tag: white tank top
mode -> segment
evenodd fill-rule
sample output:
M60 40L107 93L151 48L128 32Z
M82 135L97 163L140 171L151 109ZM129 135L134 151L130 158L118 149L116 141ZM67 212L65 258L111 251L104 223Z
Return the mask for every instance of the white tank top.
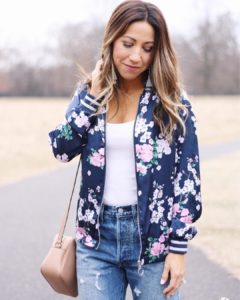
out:
M137 204L137 188L135 170L135 166L134 145L133 136L134 120L128 122L122 123L106 123L106 171L105 184L103 198L103 202L105 205L120 206L132 205Z

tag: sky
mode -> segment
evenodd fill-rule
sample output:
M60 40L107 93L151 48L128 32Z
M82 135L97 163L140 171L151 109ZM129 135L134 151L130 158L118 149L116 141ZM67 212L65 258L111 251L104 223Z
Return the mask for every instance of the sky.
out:
M58 28L68 23L75 23L83 21L90 21L96 23L102 22L106 23L112 11L122 0L37 0L0 0L0 47L15 47L29 49L40 47L44 44L51 43L51 38L55 37ZM192 34L198 22L207 14L212 18L223 12L230 10L236 20L240 20L240 0L147 0L157 5L162 10L168 25L170 33L183 34Z

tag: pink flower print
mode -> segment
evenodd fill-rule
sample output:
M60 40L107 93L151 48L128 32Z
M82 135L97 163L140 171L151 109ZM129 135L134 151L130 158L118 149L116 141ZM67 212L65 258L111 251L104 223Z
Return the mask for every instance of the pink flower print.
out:
M165 239L164 235L161 235L159 238L159 242L162 243L166 240Z
M104 155L104 148L100 148L98 151L103 157Z
M86 246L93 247L94 245L92 238L90 235L87 235L85 240L85 244Z
M82 227L78 227L76 233L76 238L77 240L82 239L85 235L86 237L86 232L84 228Z
M192 223L192 218L189 214L188 216L181 217L180 220L180 221L185 223L190 224Z
M163 251L165 247L164 245L158 242L155 242L152 244L151 251L152 256L158 256L162 251L163 253Z
M153 156L153 147L151 145L145 144L142 146L142 150L141 157L144 162L148 162L152 160Z
M152 145L147 144L141 145L137 144L136 146L136 150L137 156L145 162L150 162L152 160L153 156L153 149Z
M90 159L90 163L95 166L100 167L101 163L101 155L99 153L95 152L95 154L94 152Z
M83 112L80 112L79 116L78 114L77 116L75 112L73 112L72 115L72 117L76 118L75 119L74 123L80 128L83 126L89 127L88 126L90 125L89 120L87 116L85 116Z
M140 163L138 163L137 166L137 172L140 172L141 175L146 175L147 171L147 167L143 165Z
M94 152L90 158L90 164L91 164L97 167L102 167L104 164L104 150L102 147L98 152Z
M185 208L183 209L182 209L181 213L181 217L184 217L189 215L189 210Z
M178 213L180 211L180 207L178 203L175 203L173 206L173 213L175 216L177 212Z
M137 157L141 152L141 145L137 144L136 145L136 151Z

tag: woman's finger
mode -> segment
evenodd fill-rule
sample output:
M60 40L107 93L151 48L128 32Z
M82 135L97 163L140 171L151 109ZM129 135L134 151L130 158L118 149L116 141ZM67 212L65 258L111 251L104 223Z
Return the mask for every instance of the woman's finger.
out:
M103 59L101 59L97 61L95 68L93 72L97 75L98 75L101 69L103 61L101 60Z
M172 295L173 295L177 288L177 278L174 276L172 276L172 277L169 284L163 291L163 293L166 294L164 295L168 297Z
M175 294L178 288L180 288L180 287L183 283L184 282L183 275L179 274L181 275L177 275L173 276L173 277L170 281L169 286L163 291L166 296L169 297Z
M169 272L170 270L168 265L165 261L164 268L160 282L162 284L163 284L167 281L169 274Z

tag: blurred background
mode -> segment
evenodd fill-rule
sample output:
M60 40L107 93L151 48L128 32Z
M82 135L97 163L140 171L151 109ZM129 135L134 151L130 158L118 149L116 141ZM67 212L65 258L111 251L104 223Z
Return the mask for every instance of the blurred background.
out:
M32 272L39 276L38 266L48 247L49 243L62 215L66 196L57 207L58 211L56 220L52 220L50 212L43 222L40 212L46 208L39 202L32 202L33 181L43 183L38 188L38 195L50 190L50 184L40 180L52 172L62 172L62 176L57 183L51 181L51 188L57 190L56 184L70 188L73 178L70 171L68 181L63 184L64 173L68 166L61 164L54 159L49 146L47 134L63 120L65 111L79 78L79 64L90 73L99 57L103 32L107 21L114 8L123 1L111 0L43 0L39 1L21 0L0 1L0 162L0 227L3 235L14 236L14 231L31 236L33 232L31 215L38 207L40 216L36 214L43 229L40 243L39 236L31 240L33 246L41 247L41 254L35 262ZM166 19L171 37L176 50L181 68L184 86L190 97L197 120L201 165L203 214L197 225L200 234L190 243L235 278L240 280L240 225L239 221L240 217L240 93L240 0L152 0L162 11ZM0 249L0 270L5 256L9 254L9 243ZM23 284L31 284L27 274ZM55 299L35 296L30 299ZM2 291L4 280L1 276L0 283ZM11 299L24 299L19 297L11 295ZM47 234L49 239L42 247ZM4 278L14 274L9 271ZM75 167L75 160L68 165ZM20 183L22 187L20 194L18 188ZM40 230L38 222L34 228Z
M115 6L121 2L116 0L79 1L59 1L55 0L47 1L10 0L1 2L0 23L0 96L69 96L78 75L77 64L81 64L88 72L92 69L99 55L99 50L105 24ZM236 0L214 0L210 1L204 0L199 1L187 0L181 1L174 0L170 1L151 1L160 7L167 20L172 38L178 53L183 72L185 85L190 94L240 94L240 63L239 58L240 2Z

